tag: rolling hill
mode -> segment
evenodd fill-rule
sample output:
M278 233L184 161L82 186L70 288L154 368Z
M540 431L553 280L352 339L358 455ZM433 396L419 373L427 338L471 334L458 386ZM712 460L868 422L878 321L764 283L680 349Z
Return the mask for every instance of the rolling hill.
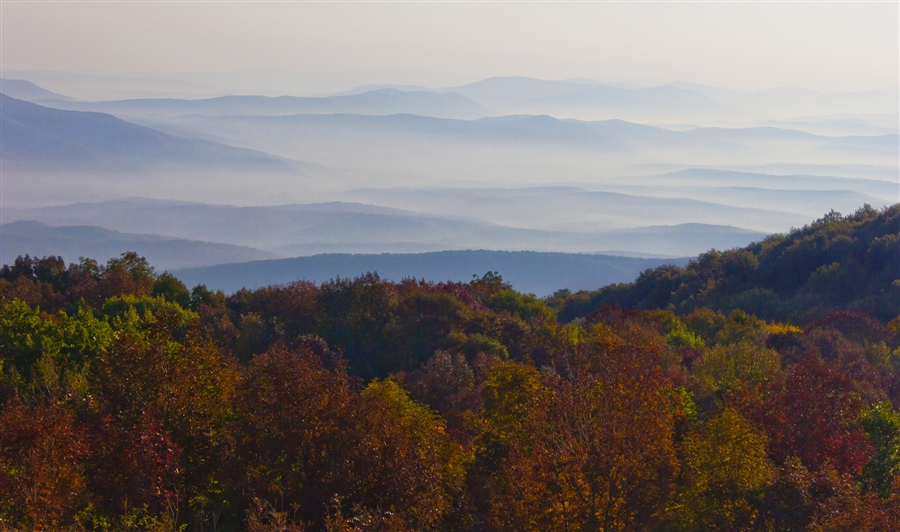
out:
M651 259L596 255L527 252L479 251L445 251L436 253L360 255L332 254L178 270L171 272L189 286L204 284L209 288L232 292L241 288L253 288L303 279L322 283L336 277L353 277L368 272L377 272L381 278L398 281L408 277L420 278L431 281L468 281L489 271L498 271L517 290L546 296L561 288L581 289L632 280L643 270L663 264L685 264L688 259Z
M595 291L571 295L553 302L563 320L584 316L604 305L613 304L628 308L644 309L663 308L684 314L703 307L724 312L739 309L766 319L789 320L795 323L810 323L833 311L844 310L863 312L885 321L896 319L900 311L900 203L884 209L862 208L846 216L832 212L787 234L773 235L745 247L721 252L714 250L704 253L683 267L660 267L643 273L633 282L605 287Z

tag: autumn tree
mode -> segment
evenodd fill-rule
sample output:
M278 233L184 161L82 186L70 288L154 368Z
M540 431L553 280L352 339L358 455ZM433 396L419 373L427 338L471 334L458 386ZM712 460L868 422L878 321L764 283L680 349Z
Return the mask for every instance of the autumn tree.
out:
M763 497L764 491L775 477L775 466L768 460L766 452L766 437L757 430L734 409L725 409L704 425L699 433L689 436L684 443L684 472L685 484L680 492L674 505L669 509L668 516L679 530L714 531L754 530L760 518L754 503Z
M491 512L496 529L561 530L584 528L607 531L646 527L658 522L670 493L677 464L673 442L673 392L660 367L664 339L635 325L624 324L618 334L608 327L596 326L572 354L564 373L548 372L541 375L532 368L508 364L499 366L488 382L484 404L485 432L480 441L481 467L493 469Z
M809 469L833 468L842 473L859 474L874 453L872 447L860 421L863 405L858 396L854 394L852 381L845 374L812 355L791 368L783 393L768 413L760 413L771 442L770 452L780 464L790 456L798 456Z
M251 360L237 391L235 413L239 416L236 431L238 468L232 490L244 483L247 487L232 495L240 508L247 509L254 497L284 505L282 510L298 504L300 518L320 523L333 496L342 458L336 452L343 419L352 399L350 384L343 364L329 369L318 356L309 350L290 351L283 347L277 347Z
M87 478L90 472L85 470L82 460L89 452L85 431L76 425L73 413L57 405L40 405L29 407L16 397L5 404L0 412L0 528L9 529L53 530L74 527L76 515L88 505L90 497L87 487Z

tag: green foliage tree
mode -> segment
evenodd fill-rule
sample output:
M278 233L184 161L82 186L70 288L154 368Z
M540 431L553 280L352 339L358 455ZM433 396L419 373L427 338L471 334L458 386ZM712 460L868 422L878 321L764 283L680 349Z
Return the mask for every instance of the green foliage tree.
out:
M895 486L900 483L900 413L896 412L889 402L881 402L862 413L862 423L876 451L874 458L866 465L863 474L868 485L883 498L889 498L893 492Z

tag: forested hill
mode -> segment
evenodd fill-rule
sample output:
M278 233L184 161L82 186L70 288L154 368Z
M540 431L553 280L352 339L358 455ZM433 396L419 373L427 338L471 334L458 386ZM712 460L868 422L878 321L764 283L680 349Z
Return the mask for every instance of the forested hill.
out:
M900 203L883 210L875 210L867 205L847 217L833 211L815 222L785 234L777 234L743 248L706 252L683 267L668 265L646 270L632 283L611 285L598 290L559 295L547 302L557 311L560 320L567 321L584 316L605 305L613 304L636 309L669 309L683 315L699 308L727 311L739 309L765 319L789 320L796 323L809 323L835 310L861 311L886 321L900 314Z

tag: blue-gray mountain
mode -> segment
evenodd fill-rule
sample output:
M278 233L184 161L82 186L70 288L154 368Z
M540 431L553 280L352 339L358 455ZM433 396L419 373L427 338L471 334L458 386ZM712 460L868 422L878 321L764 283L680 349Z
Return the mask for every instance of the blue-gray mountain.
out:
M10 97L35 103L50 102L71 102L78 101L73 98L47 90L27 80L0 78L0 93L4 94Z
M693 255L712 247L723 249L745 245L764 234L734 227L700 224L689 224L606 231L551 231L503 226L472 218L428 215L370 205L343 203L248 207L134 200L114 201L32 209L7 209L4 213L5 220L33 220L54 225L91 225L133 233L148 232L169 237L246 246L263 249L286 257L327 252L354 252L358 253L432 251L451 249L486 249L596 252L609 251L677 256ZM625 196L615 195L614 200L622 202Z
M545 297L562 288L575 290L634 280L641 271L664 264L685 265L689 259L652 259L597 255L527 252L481 251L445 251L432 253L361 255L327 254L289 259L262 261L179 270L172 272L189 286L204 284L209 288L232 292L242 288L253 288L302 280L324 282L336 277L353 277L369 272L377 272L381 278L397 281L410 277L430 281L468 281L489 271L497 271L517 290Z
M201 140L179 138L124 121L108 114L89 112L62 111L19 100L0 94L0 125L3 131L3 141L0 145L0 156L4 170L80 173L112 173L121 174L136 173L161 168L185 168L221 169L271 172L294 172L307 169L308 165L253 150L232 147Z
M125 118L171 116L190 114L209 116L248 115L257 116L273 116L303 114L325 114L344 113L368 115L386 115L402 113L449 118L477 118L494 114L491 110L460 94L423 91L402 91L394 89L377 89L359 94L316 97L304 97L286 96L275 97L235 95L201 99L140 99L92 102L56 102L56 106L62 109L105 112Z
M730 156L757 155L760 163L767 162L771 155L794 151L793 156L819 152L824 156L837 152L894 163L900 155L900 134L861 136L823 136L790 129L770 127L735 128L698 128L680 131L616 120L584 121L546 116L516 115L468 120L446 119L406 114L379 116L351 114L326 114L322 115L260 116L189 116L171 117L159 123L175 126L197 135L217 135L248 147L263 148L287 156L315 153L304 150L306 146L344 146L344 154L365 146L398 151L403 146L426 146L430 149L451 149L458 146L497 147L511 146L604 153L640 154L648 160L652 154L700 158L713 154Z

